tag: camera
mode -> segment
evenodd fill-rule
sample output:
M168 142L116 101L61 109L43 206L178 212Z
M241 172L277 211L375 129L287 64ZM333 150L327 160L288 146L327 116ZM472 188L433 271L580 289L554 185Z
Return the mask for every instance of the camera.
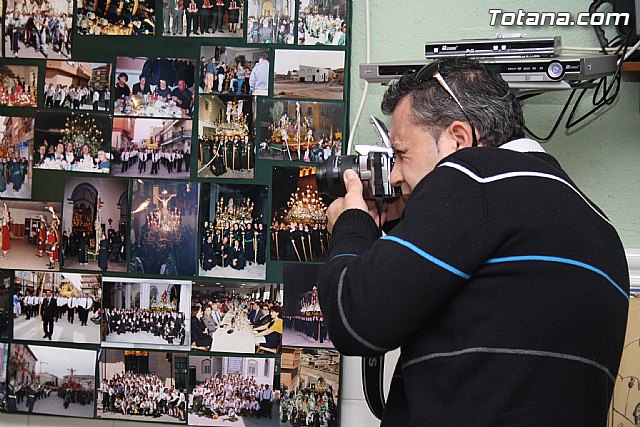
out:
M382 121L372 115L369 120L380 137L380 143L376 145L359 145L355 147L356 155L330 156L325 162L318 165L316 169L316 176L318 191L333 198L346 196L346 189L343 178L344 172L348 169L355 170L363 184L364 191L363 195L365 199L388 198L393 198L400 195L400 189L392 187L390 180L391 172L394 162L394 152L391 146L388 130Z

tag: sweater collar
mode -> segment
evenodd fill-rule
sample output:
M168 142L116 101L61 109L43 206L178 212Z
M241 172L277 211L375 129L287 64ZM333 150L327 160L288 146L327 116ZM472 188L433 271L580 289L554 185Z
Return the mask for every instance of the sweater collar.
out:
M545 153L545 151L540 144L536 141L531 139L525 138L521 138L509 142L502 145L498 148L505 149L520 152L540 152Z

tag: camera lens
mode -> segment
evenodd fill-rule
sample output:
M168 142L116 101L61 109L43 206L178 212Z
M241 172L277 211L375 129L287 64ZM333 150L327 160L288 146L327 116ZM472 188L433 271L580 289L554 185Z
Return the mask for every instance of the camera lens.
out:
M348 156L331 156L323 163L318 165L316 169L316 179L319 192L330 196L331 198L344 197L346 193L346 189L344 184L343 177L344 172L348 169L352 169L359 174L358 155L350 155Z

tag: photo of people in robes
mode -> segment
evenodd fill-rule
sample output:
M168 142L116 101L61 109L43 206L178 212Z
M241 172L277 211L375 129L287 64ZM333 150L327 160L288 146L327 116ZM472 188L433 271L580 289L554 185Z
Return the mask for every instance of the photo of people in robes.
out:
M151 36L155 34L155 2L151 0L78 0L76 24L78 34L84 36Z
M199 276L264 280L266 276L266 257L268 206L268 187L258 185L204 183L202 187L202 208L200 218L200 243Z
M300 0L300 6L298 20L298 45L307 45L345 46L347 37L347 0L326 0L319 2L315 0Z
M112 70L112 64L106 63L99 63L67 61L48 60L46 64L45 84L42 90L44 98L44 108L51 109L84 110L91 110L95 112L109 112L111 105L110 85Z
M15 200L0 200L0 269L31 270L58 270L60 266L62 240L61 235L61 220L59 216L61 212L61 204L57 202L39 202Z
M31 199L33 171L32 167L39 153L33 152L34 134L34 119L29 117L0 116L0 132L3 136L0 140L0 198L27 199ZM34 161L29 160L33 157Z
M190 335L190 313L191 281L178 281L122 278L107 278L103 283L103 304L101 332L103 347L149 348L160 349L189 349Z
M63 259L63 269L68 270L97 270L105 272L110 271L126 271L127 224L129 215L128 196L128 181L123 179L83 177L68 177L65 181L62 243Z
M330 237L326 225L326 210L330 203L330 199L317 191L315 167L300 166L302 167L273 167L272 180L273 191L270 251L272 261L317 262L325 261L329 249Z
M96 381L95 374L97 351L91 350L34 345L30 344L11 344L10 349L7 380L10 384L10 391L15 392L16 400L9 403L11 411L32 414L54 415L72 417L93 418L95 401L94 396Z
M198 206L199 184L190 182L136 179L132 184L131 239L131 254L129 272L167 276L195 276L197 263L196 248L198 224Z
M253 98L249 96L225 95L201 95L199 101L198 141L200 150L198 176L204 178L245 178L250 179L254 177L256 149L255 144L254 105Z
M37 107L38 67L34 66L0 64L0 105L10 107Z
M15 271L13 291L19 299L19 314L13 319L13 338L22 340L96 344L100 344L101 281L101 276L93 274L59 273L40 271Z

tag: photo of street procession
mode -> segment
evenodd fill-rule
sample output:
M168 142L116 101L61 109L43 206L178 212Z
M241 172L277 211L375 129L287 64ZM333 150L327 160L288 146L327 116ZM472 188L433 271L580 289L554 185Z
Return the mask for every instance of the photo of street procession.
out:
M275 54L275 64L274 97L279 98L338 100L343 100L345 60L345 51L311 50L290 50L276 49Z
M298 44L306 45L345 46L347 37L347 0L300 0L300 6L298 22Z
M110 83L112 68L111 64L68 61L47 60L46 65L45 84L43 88L44 100L44 107L50 109L87 110L108 112L110 108Z
M34 119L29 117L0 116L0 198L31 199L33 171L31 157L35 159L37 153L33 153L34 133Z

